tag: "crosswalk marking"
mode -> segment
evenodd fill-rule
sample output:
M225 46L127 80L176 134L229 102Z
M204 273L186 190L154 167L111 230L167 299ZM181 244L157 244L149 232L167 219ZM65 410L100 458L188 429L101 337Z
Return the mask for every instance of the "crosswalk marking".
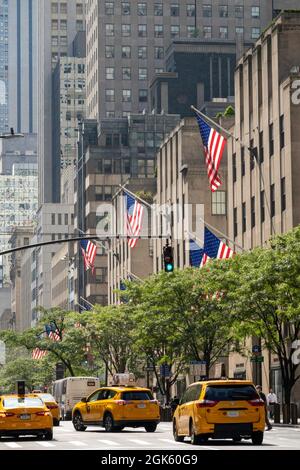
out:
M103 439L102 440L98 440L98 442L106 445L112 445L119 446L120 444L121 443L116 443L118 442Z
M151 443L143 440L137 439L129 439L130 442L132 442L136 444L142 445L146 445L148 446L153 444Z
M173 439L160 438L159 441L169 443L176 444L177 446L177 443L173 440L175 439L171 440Z
M13 443L5 443L6 446L12 448L21 448L21 445L20 445L16 443L12 442Z
M75 446L79 446L77 447L82 446L80 447L84 446L88 446L88 444L80 441L69 441L69 444L71 444Z
M40 445L40 446L48 448L53 447L55 447L55 444L48 442L41 442L37 441L36 444Z

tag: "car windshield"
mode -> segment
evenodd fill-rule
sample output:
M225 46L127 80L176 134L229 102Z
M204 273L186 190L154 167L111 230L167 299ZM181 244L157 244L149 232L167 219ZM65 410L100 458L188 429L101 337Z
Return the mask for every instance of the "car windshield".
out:
M42 401L38 398L28 398L30 397L21 398L15 397L17 398L10 398L4 399L4 400L3 404L4 408L16 408L23 407L28 408L43 407L44 405Z
M50 394L40 394L40 398L44 401L51 402L55 402L55 401L54 397Z
M209 385L206 390L205 399L210 400L220 401L243 400L250 400L259 398L254 386L248 385Z
M122 398L124 401L141 400L152 400L153 398L151 392L147 391L133 391L129 392L125 392L122 394Z

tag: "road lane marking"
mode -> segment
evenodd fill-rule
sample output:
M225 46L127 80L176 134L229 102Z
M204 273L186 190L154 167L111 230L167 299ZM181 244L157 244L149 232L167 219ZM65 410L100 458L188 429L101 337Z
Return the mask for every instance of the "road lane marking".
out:
M154 444L147 441L136 439L129 439L129 441L134 443L137 444L141 445L145 445L150 446L148 445L152 445Z
M211 450L219 451L220 449L214 447L208 446L204 446L200 445L196 447L197 448L195 449L200 448Z
M12 448L21 448L22 446L16 443L12 442L13 443L5 443L6 446Z
M174 439L172 440L173 439L160 438L159 441L170 443L174 444L178 445L177 444Z
M55 444L48 442L38 442L37 440L36 444L40 445L40 446L48 448L51 447L55 447Z
M86 446L88 446L88 444L80 441L69 441L69 444L71 444L75 446L81 447Z
M98 440L98 442L106 445L113 445L118 446L121 444L114 441L107 440L101 439L103 440Z

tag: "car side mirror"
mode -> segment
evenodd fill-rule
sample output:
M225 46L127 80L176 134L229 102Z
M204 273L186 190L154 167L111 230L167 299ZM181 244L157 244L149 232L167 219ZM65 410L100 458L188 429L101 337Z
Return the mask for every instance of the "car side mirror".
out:
M87 403L87 398L85 397L84 397L80 400L82 401L80 402Z

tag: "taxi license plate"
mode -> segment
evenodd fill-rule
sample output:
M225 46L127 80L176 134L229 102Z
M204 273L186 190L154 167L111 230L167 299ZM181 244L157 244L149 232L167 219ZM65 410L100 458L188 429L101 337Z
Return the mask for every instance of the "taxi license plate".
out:
M146 405L144 404L138 404L137 407L141 409L146 408Z
M21 416L20 414L20 419L23 420L30 420L31 416L30 414L22 414Z
M237 411L228 411L227 414L228 417L237 417L239 416L239 412Z

